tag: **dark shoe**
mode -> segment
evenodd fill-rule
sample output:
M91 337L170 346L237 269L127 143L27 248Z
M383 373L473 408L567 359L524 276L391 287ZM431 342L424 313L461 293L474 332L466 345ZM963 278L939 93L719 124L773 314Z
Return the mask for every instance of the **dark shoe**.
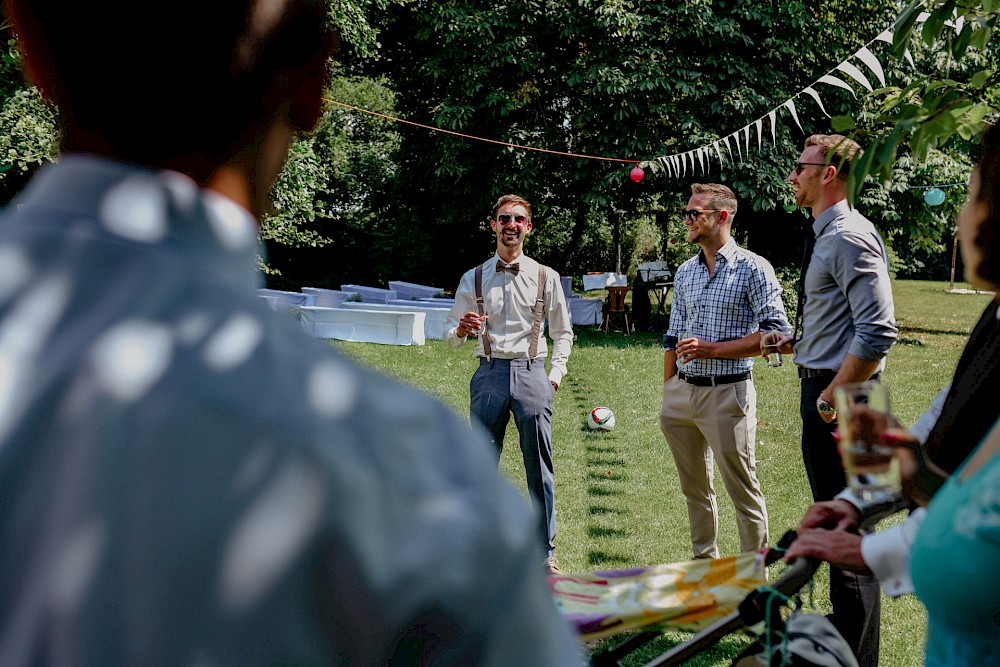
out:
M562 570L559 567L555 557L554 556L550 556L545 559L544 563L546 570L547 574L552 575L557 575L562 574Z

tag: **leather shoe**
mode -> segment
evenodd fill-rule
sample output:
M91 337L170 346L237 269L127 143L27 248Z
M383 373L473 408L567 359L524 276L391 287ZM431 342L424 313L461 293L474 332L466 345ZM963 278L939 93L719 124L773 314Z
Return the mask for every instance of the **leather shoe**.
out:
M562 574L562 570L559 567L555 557L553 556L548 556L544 562L547 574L552 575L557 575Z

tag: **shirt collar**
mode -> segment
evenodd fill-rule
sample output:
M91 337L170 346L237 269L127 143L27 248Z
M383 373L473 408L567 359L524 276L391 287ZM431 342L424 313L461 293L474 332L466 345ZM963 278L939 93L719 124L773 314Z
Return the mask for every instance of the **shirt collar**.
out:
M103 234L145 248L169 248L198 258L199 267L205 272L216 272L246 278L249 273L257 283L257 255L262 252L257 233L257 221L248 211L222 195L200 187L195 181L178 172L139 167L96 156L70 153L60 156L59 162L44 166L14 202L14 210L46 219L72 221L72 225L91 224L95 234Z
M826 209L815 219L812 226L814 235L818 237L819 235L829 223L836 219L847 215L852 210L845 198L837 202Z
M738 249L738 246L733 238L730 238L716 253L716 258L723 257L727 262L731 262ZM705 257L703 249L699 249L698 256L699 261L703 264L705 263Z

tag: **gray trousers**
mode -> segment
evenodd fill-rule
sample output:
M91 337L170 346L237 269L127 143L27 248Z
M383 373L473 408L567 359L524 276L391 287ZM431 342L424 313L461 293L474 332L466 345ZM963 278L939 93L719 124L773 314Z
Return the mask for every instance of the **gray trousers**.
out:
M494 442L498 462L501 453L507 425L512 413L518 430L530 501L539 516L539 537L547 555L553 555L556 532L554 494L554 471L552 459L552 414L553 390L546 373L543 360L482 358L470 382L470 416L488 429Z

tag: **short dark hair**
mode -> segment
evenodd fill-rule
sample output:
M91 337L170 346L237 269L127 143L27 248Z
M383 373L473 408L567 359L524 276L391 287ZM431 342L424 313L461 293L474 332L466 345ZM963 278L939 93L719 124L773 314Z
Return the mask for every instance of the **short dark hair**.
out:
M532 217L532 210L531 205L525 198L512 194L508 194L500 197L494 205L493 210L493 218L495 218L500 208L506 205L520 205L525 208L529 219Z
M705 194L710 195L709 200L709 204L711 208L728 211L733 217L737 213L738 201L734 192L728 187L724 185L715 183L709 184L704 184L696 183L691 186L692 195Z
M978 193L969 193L985 204L987 211L986 219L980 224L976 237L973 241L983 254L983 259L978 268L977 272L980 277L991 284L1000 287L1000 214L1000 125L991 125L982 134L978 143L973 152L973 159L979 171L980 185Z
M211 170L230 159L269 128L279 110L290 101L310 74L322 78L335 41L322 0L289 0L273 3L256 0L141 2L117 0L66 3L58 0L5 0L6 11L43 91L59 108L64 129L99 137L113 157L149 166L168 167L175 163L202 165L201 170ZM295 124L296 109L288 108L288 118ZM77 150L70 142L64 149Z
M836 134L829 135L821 134L814 134L805 140L804 147L817 146L824 161L837 168L838 180L847 180L851 165L855 159L863 156L864 152L858 143L842 135Z

